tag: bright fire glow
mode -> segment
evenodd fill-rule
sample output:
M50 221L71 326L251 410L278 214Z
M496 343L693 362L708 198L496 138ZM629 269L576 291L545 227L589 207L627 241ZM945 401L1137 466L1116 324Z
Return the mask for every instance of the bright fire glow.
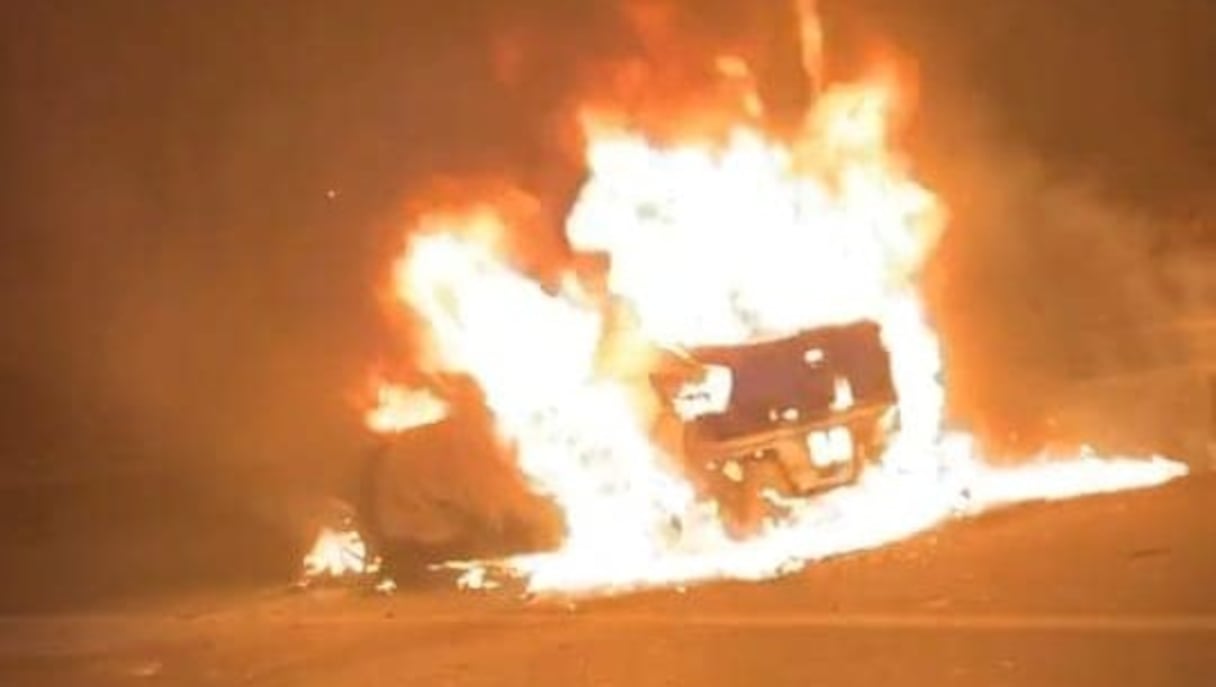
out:
M370 557L367 547L357 531L322 528L312 548L304 557L304 575L306 579L335 578L347 576L375 574L379 569L379 563L374 557Z
M918 276L942 234L947 214L940 199L914 180L888 135L895 83L881 81L823 89L794 139L778 139L752 123L754 93L737 109L746 115L719 140L692 139L658 144L616 117L585 116L589 177L567 221L567 237L576 251L608 255L607 295L570 277L551 290L511 267L496 240L514 229L489 208L424 216L395 272L397 294L427 322L431 371L468 373L476 381L531 487L555 501L565 517L565 540L558 551L461 566L471 587L484 587L490 570L520 575L534 591L601 592L722 577L761 579L793 570L813 559L890 543L957 515L1016 500L1055 498L1159 484L1185 473L1185 466L1164 459L1138 460L1081 456L1048 458L1011 469L985 466L966 435L944 431L941 349L918 294ZM697 494L649 430L653 410L637 383L652 363L641 341L673 347L733 344L859 319L878 322L892 361L902 426L881 461L855 484L810 500L779 500L780 513L744 540L728 536L715 507ZM374 429L404 426L388 408L416 405L389 396L369 419ZM838 388L838 404L852 405L852 389ZM818 42L818 24L803 32Z
M377 405L367 414L366 423L373 432L385 434L397 433L439 422L448 417L448 405L429 390L421 389L417 390L382 382L377 391Z

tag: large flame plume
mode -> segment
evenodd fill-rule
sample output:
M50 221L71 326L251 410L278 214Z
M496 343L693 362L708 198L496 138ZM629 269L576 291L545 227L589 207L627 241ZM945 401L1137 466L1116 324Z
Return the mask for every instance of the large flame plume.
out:
M513 230L492 204L422 217L394 274L397 295L426 322L430 371L466 373L478 382L499 432L533 489L555 501L564 516L565 538L557 551L464 566L474 584L492 570L522 576L532 591L601 592L722 577L760 579L787 572L817 558L889 543L959 514L1019 500L1056 498L1158 484L1185 473L1183 465L1159 458L1139 460L1098 457L1087 452L1004 468L986 466L967 435L943 429L942 351L919 294L920 273L943 233L947 215L942 200L916 181L891 139L892 110L899 93L896 79L880 78L861 84L825 87L818 62L820 29L811 2L803 2L805 55L818 95L795 136L775 137L758 124L758 96L749 91L727 106L739 115L719 136L655 142L618 113L595 111L583 115L589 177L566 221L567 239L576 251L607 256L604 284L593 285L571 273L549 289L509 265L500 244ZM891 358L903 425L881 461L855 484L807 501L783 501L755 535L742 539L728 535L713 504L701 500L651 430L651 403L635 382L651 365L646 342L676 347L744 343L813 327L864 320L879 322ZM442 407L426 396L389 389L370 421L380 431L438 419ZM725 77L737 81L747 65L730 58L720 62Z

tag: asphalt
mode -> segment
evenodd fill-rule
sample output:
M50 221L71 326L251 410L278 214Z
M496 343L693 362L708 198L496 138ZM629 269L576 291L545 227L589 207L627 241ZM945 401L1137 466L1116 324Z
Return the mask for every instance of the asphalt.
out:
M336 589L203 594L76 613L11 615L0 618L0 684L6 685L358 685L629 685L992 685L1028 686L1216 685L1216 479L1204 475L1154 490L1054 503L1021 506L960 522L886 549L818 563L794 576L762 584L720 583L596 600L524 600L511 593L462 593L446 585L406 589L387 597Z

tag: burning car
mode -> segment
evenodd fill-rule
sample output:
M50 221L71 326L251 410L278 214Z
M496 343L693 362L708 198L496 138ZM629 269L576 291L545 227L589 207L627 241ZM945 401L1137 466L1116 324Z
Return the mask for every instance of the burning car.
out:
M758 93L722 89L724 102L686 120L675 115L660 137L628 108L595 100L579 110L587 174L561 225L571 255L536 270L527 244L532 223L516 217L514 195L480 191L465 203L428 202L411 220L404 252L392 267L392 293L420 334L410 369L432 386L431 392L405 389L383 379L367 424L386 443L379 458L368 463L361 518L372 549L383 552L391 569L394 549L433 560L467 559L468 586L484 586L487 558L512 552L480 549L482 543L541 553L494 560L495 570L524 579L530 591L615 590L719 578L760 579L786 573L808 561L892 542L953 516L995 504L1156 484L1185 473L1185 466L1167 461L1098 460L1090 454L1003 470L986 464L968 433L947 427L942 349L920 284L949 217L943 200L916 179L894 126L904 105L898 70L881 69L858 84L822 81L818 19L806 2L801 7L806 68L816 92L798 128L770 132ZM466 379L470 398L459 399L431 382L442 376ZM724 79L748 82L745 63L727 58ZM580 269L592 257L603 269ZM725 123L703 132L704 121Z
M768 496L805 497L826 489L855 482L865 463L878 458L898 418L889 358L876 323L864 322L806 330L790 336L739 345L671 350L660 370L651 376L659 397L666 400L658 425L663 445L674 446L701 494L716 501L727 520L738 532L753 529L768 510Z
M896 400L889 359L876 323L863 322L819 328L741 345L689 348L660 347L645 381L659 411L650 426L655 443L665 448L703 500L714 502L734 536L744 537L755 531L780 498L803 498L856 481L867 461L878 459L897 419ZM493 550L545 546L544 530L556 530L555 516L536 518L546 508L523 494L527 486L511 478L497 443L477 438L486 417L482 402L466 393L450 415L392 435L371 457L365 475L362 520L373 545L392 561L411 549L415 555L442 552L439 557L507 552ZM459 499L460 491L491 480L495 497ZM443 492L428 490L421 464L442 472ZM460 474L462 463L478 473ZM469 388L447 380L447 388Z

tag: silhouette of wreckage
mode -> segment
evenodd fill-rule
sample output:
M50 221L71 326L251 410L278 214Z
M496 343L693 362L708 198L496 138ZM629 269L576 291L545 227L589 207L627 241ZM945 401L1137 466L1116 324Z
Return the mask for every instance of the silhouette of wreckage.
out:
M660 410L651 428L653 440L678 460L679 467L701 497L715 502L731 534L743 538L779 507L773 493L787 499L812 498L820 492L855 482L866 464L879 458L898 421L890 358L875 322L863 322L804 330L793 335L739 345L663 350L641 386L656 396ZM366 462L359 507L361 524L371 548L394 576L436 561L543 550L560 542L561 524L554 505L530 493L493 435L492 421L471 380L447 380L446 394L453 410L444 420L385 438Z

